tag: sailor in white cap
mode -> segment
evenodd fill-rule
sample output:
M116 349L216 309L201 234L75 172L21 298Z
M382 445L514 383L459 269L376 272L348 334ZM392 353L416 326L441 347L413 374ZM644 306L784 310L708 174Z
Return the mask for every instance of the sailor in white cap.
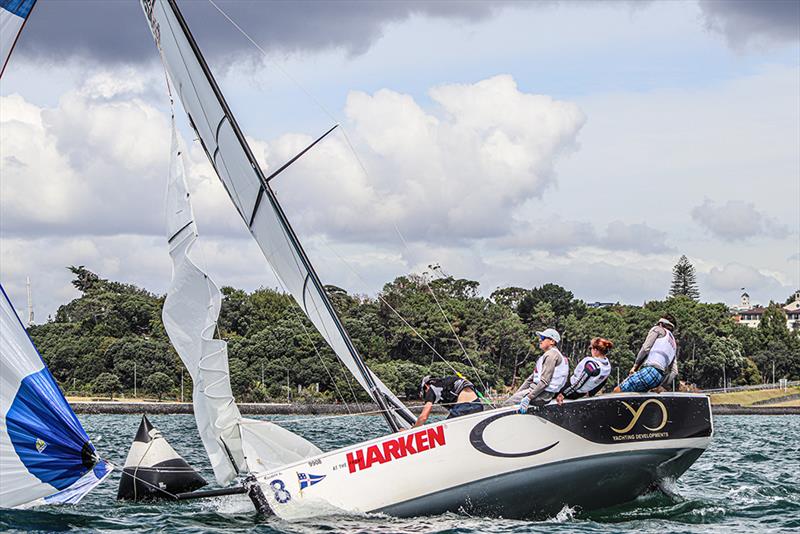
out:
M561 340L560 334L554 329L549 328L535 334L539 337L539 348L545 352L538 359L533 373L523 383L517 392L508 399L507 404L519 404L519 413L526 413L530 404L543 405L553 399L564 386L569 374L569 366L568 361L561 353L557 347Z

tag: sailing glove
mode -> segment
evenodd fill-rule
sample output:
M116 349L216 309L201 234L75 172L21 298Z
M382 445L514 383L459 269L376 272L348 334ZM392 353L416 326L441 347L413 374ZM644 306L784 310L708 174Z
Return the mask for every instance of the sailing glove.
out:
M530 403L530 399L527 395L520 401L519 406L518 413L522 414L526 414L528 410Z

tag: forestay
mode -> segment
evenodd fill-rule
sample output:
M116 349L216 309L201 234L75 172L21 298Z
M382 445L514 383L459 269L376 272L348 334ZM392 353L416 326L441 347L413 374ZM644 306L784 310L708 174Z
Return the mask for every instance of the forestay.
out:
M87 435L28 336L2 286L0 306L0 507L15 507L39 502L52 503L76 503L90 490L110 474L112 468L107 462L99 458Z
M337 316L318 278L248 146L173 0L142 0L143 7L166 68L190 121L219 177L239 212L283 286L294 298L326 341L349 370L382 408L391 407L392 413L384 414L393 428L409 427L414 420L413 415L364 364Z
M228 368L227 342L213 338L221 306L221 294L216 284L190 259L190 252L198 237L174 121L172 127L171 161L166 204L167 233L173 265L173 275L162 313L163 321L170 340L192 376L194 412L200 435L219 483L224 484L232 480L239 471L259 471L266 465L280 466L321 452L305 439L271 423L242 419L231 390ZM262 463L253 464L256 456Z

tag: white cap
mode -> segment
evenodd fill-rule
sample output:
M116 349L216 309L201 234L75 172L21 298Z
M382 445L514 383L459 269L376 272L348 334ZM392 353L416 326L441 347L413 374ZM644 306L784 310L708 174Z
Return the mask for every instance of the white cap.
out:
M555 329L549 328L540 332L536 330L535 334L541 337L553 339L556 343L560 343L561 337L559 333Z

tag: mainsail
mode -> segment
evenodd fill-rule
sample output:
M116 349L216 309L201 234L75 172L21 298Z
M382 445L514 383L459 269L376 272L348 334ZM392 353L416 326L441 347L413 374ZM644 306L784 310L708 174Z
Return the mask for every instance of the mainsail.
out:
M46 503L76 503L90 490L110 474L112 467L106 461L99 458L89 438L64 397L21 323L4 289L0 286L2 293L0 300L0 507L15 507L33 503L42 499Z
M2 65L0 68L0 77L4 71L6 65L27 19L36 1L37 0L0 0L0 61Z
M416 418L366 366L345 330L308 258L298 240L220 91L174 0L140 0L163 61L187 114L217 174L246 224L283 286L292 296L339 358L380 407L393 430L409 427Z
M232 480L238 472L246 471L257 472L273 466L278 466L320 453L319 449L301 437L268 422L243 419L234 400L228 372L227 342L214 337L221 304L221 293L215 283L193 263L189 255L198 235L186 181L174 120L172 126L171 161L166 203L167 233L173 267L173 275L162 313L164 325L170 340L192 376L194 412L200 435L219 483L224 484Z

